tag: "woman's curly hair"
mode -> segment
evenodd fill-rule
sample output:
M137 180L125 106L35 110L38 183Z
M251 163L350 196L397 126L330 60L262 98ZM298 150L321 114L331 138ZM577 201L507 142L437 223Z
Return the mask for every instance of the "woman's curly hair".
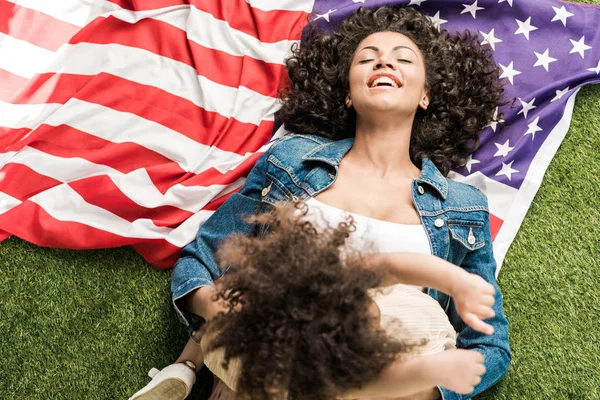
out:
M299 206L290 204L276 207L274 211L251 217L251 222L270 225L269 233L263 237L232 236L225 241L217 253L221 265L232 267L217 283L217 300L225 300L229 312L219 314L205 325L204 333L215 337L209 341L207 353L220 348L225 348L224 368L233 357L241 359L242 369L237 386L237 394L253 399L332 399L350 389L357 388L375 378L385 366L409 353L420 344L401 341L386 334L369 308L372 303L368 290L378 287L382 279L379 273L364 267L360 256L341 257L342 248L355 226L351 220L334 228L320 229L304 218L306 206L303 213L295 212Z
M281 91L282 106L277 115L287 130L302 134L315 134L337 140L355 135L356 114L353 108L346 108L345 99L349 92L349 72L352 59L359 43L371 34L385 31L398 32L408 37L417 45L424 57L426 73L426 88L431 102L426 111L419 108L416 114L411 137L410 158L419 167L423 158L429 158L445 176L454 167L464 164L468 155L478 147L479 141L477 133L492 121L496 108L507 103L501 99L504 91L502 84L499 79L500 71L491 58L491 50L482 47L477 38L468 31L451 37L447 31L440 32L426 16L410 7L385 7L374 10L360 8L331 33L321 32L312 24L305 38L292 48L292 55L286 61L291 86Z

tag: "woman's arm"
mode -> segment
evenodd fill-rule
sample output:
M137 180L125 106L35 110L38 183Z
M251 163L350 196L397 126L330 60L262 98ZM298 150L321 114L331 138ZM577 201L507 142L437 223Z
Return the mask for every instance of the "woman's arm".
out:
M173 303L180 319L189 326L191 316L190 312L205 319L209 318L216 313L217 309L211 300L213 292L214 281L224 273L219 266L215 254L221 241L233 234L250 234L255 227L246 221L245 217L262 211L262 192L265 185L267 172L269 151L266 151L257 161L239 192L232 194L199 229L194 240L183 248L181 255L174 267L171 278L171 289L173 296Z
M408 253L378 253L364 256L369 267L385 272L384 284L391 284L400 283L430 287L451 295L455 300L456 307L464 322L473 328L486 334L493 334L493 326L483 322L483 320L495 316L492 307L494 303L495 288L481 277L470 273L438 257L426 254Z
M487 214L485 224L485 247L469 252L461 263L461 267L466 271L480 276L495 288L494 316L485 321L494 328L494 335L485 335L466 325L461 318L455 299L451 299L448 311L450 321L458 333L457 344L459 348L475 350L484 355L486 371L480 384L476 386L472 392L466 396L461 396L446 387L441 389L445 400L454 400L470 398L493 386L504 377L510 364L511 356L508 333L508 322L504 313L502 297L496 281L496 264L493 254L492 240L489 225L489 216Z

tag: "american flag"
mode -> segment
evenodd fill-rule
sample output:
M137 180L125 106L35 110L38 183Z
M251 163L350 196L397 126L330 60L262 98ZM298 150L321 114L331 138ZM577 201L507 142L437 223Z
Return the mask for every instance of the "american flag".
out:
M515 105L500 109L505 118L481 131L481 145L464 167L452 172L452 178L476 185L487 193L490 203L495 252L499 267L517 232L547 169L569 127L576 93L581 86L600 81L600 6L546 0L210 0L63 0L55 3L42 0L0 0L0 239L13 235L43 246L83 249L132 245L147 261L160 268L171 268L183 246L194 238L197 229L220 204L243 184L246 175L271 138L285 132L274 123L277 91L287 83L283 62L309 19L332 28L360 6L407 5L425 12L441 28L451 32L467 29L477 33L482 43L490 47L507 83L506 97L517 99Z

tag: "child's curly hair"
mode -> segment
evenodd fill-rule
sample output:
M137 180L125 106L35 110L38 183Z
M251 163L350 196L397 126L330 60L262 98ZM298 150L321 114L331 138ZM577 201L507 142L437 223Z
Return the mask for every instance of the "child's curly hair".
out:
M420 165L423 158L429 158L446 177L452 167L463 165L469 155L479 145L478 132L491 122L497 107L509 103L502 99L504 89L499 77L501 72L492 60L491 49L482 47L477 37L468 31L451 37L446 30L439 31L425 15L410 7L382 7L375 10L361 8L332 32L320 32L313 24L299 45L293 47L292 56L286 61L291 87L281 92L282 106L276 115L289 131L302 134L315 134L334 139L353 137L355 132L356 114L353 108L346 108L345 99L349 92L349 71L354 52L361 41L373 33L388 31L400 33L408 37L417 45L424 57L426 72L426 89L429 93L430 103L427 110L418 109L414 121L410 147L410 157L415 165ZM503 118L500 113L495 120Z
M355 227L351 220L334 228L319 229L305 218L306 206L299 212L300 206L290 204L277 207L271 212L251 217L250 222L269 225L269 233L263 237L234 236L227 239L220 248L217 255L222 266L231 266L231 270L217 281L217 300L225 300L229 312L219 314L207 323L204 329L207 334L215 333L208 346L208 352L220 348L225 348L224 367L233 358L240 358L243 367L237 386L237 394L254 399L333 399L338 395L372 380L391 362L408 353L417 345L391 338L379 325L378 320L369 309L372 303L368 290L379 286L382 277L371 269L364 268L360 256L341 258L342 247Z

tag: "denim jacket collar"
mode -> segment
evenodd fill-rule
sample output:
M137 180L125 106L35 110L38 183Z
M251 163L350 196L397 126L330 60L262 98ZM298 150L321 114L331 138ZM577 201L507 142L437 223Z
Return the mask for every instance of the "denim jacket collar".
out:
M340 140L327 142L316 147L307 153L302 158L303 160L318 161L324 162L334 167L338 167L342 159L351 148L354 142L354 137ZM446 179L437 168L433 162L426 158L422 160L421 173L416 182L427 184L435 189L445 201L448 194L448 183Z

